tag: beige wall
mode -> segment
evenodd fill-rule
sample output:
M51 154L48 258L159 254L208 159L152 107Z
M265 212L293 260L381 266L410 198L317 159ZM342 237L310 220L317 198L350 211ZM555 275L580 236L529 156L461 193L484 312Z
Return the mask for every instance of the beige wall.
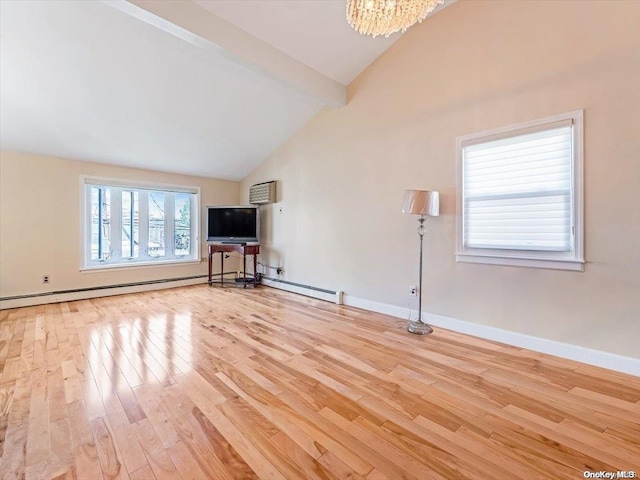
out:
M640 74L640 1L470 1L460 0L408 32L350 86L348 106L320 113L242 182L245 201L249 184L278 179L280 202L263 208L263 259L283 266L286 280L343 291L352 296L402 307L409 306L408 285L417 283L417 219L400 213L403 191L408 188L440 190L443 216L428 221L425 264L424 311L631 357L640 357ZM582 273L459 263L454 259L456 191L455 137L462 135L575 110L585 109L586 272Z
M201 187L201 222L204 222L203 205L235 204L239 201L240 184L235 182L133 169L2 151L0 155L0 297L73 289L207 274L207 262L180 266L156 266L80 272L81 253L80 242L80 175L84 175ZM41 277L46 274L51 276L50 284L44 285ZM201 256L207 256L202 242Z

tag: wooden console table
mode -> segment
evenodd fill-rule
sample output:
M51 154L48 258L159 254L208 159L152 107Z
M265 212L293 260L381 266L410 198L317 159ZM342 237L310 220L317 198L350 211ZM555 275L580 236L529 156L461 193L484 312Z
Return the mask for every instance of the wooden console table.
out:
M225 253L237 252L243 255L243 283L245 289L248 283L252 283L254 287L258 284L257 277L257 256L259 253L260 246L258 245L230 244L208 244L208 283L210 287L214 283L212 270L213 258L214 254L221 253L221 279L220 283L224 285L224 259ZM246 272L246 259L247 255L253 255L253 278L251 282L247 281Z

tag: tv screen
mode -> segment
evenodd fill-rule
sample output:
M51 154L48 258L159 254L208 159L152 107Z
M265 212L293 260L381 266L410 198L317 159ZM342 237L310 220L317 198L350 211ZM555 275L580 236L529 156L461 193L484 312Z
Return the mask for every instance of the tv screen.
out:
M250 206L217 206L213 207L207 207L207 241L213 242L232 243L237 243L258 242L259 222L258 207Z

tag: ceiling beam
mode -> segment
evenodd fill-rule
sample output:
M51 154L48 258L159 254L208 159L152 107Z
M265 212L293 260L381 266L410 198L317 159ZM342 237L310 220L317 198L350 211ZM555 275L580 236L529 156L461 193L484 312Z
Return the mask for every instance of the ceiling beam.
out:
M346 87L237 27L190 0L103 0L106 4L201 48L210 50L256 72L295 89L330 106L339 107L346 105Z

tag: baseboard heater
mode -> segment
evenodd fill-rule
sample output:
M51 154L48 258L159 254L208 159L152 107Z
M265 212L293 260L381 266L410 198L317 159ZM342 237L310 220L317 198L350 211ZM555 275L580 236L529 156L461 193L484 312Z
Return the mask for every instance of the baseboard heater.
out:
M36 293L3 297L0 297L0 301L7 301L49 296L70 294L104 290L119 288L124 288L150 285L167 283L200 279L206 279L208 275L194 275L196 276L191 276L163 279L135 282L91 287L74 289L53 291ZM228 272L224 272L224 275L234 275L238 272L235 271L230 271ZM219 276L223 275L222 273L214 273L213 276Z
M46 292L0 297L0 302L13 302L24 300L46 297L79 294L124 288L139 287L176 282L204 279L208 279L208 275L196 275L191 276L163 279L117 284L99 286ZM343 292L326 289L304 284L269 277L262 275L262 282L263 285L288 291L339 304L343 304ZM50 303L58 301L74 301L72 300L56 300L52 300L35 303L28 302L25 304L21 302L15 306L0 306L0 309L34 305L42 303ZM213 276L218 277L222 275L236 275L237 271L229 271L222 273L214 273Z
M267 286L284 290L319 299L333 302L337 304L343 304L343 292L331 290L313 286L265 276L263 274L262 279L262 284Z

